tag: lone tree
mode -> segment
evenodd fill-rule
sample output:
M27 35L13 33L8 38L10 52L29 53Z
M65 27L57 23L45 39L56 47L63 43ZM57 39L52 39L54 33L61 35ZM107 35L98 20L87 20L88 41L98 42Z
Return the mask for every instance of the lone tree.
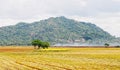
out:
M50 46L49 42L42 42L42 48L44 49L49 47Z
M38 45L40 41L41 40L33 40L31 44L35 47L34 48L35 50L37 45L38 47Z
M42 47L42 41L39 41L37 45L39 50L40 47L41 49Z
M32 44L36 50L36 46L39 48L37 49L41 48L45 49L46 48L50 47L50 46L49 42L44 42L40 40L34 40L33 39Z
M106 48L110 45L107 43L104 44Z

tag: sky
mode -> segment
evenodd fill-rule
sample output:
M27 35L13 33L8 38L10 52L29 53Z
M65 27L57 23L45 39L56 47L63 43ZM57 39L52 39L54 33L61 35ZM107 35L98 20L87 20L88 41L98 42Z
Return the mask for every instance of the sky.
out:
M94 24L95 24L111 34L112 35L118 37L120 37L120 0L0 0L0 27L5 26L18 24L16 23L21 22L26 22L30 23L35 21L39 21L43 19L48 19L46 18L53 17L64 16L68 18L77 20L78 21L90 22Z

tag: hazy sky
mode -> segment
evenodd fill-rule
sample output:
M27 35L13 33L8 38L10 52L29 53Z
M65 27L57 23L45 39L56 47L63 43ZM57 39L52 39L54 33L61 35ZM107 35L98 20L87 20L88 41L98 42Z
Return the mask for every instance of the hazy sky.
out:
M106 31L107 31L113 35L118 36L120 37L120 0L0 0L0 26L12 25L22 21L27 22L31 22L38 21L42 19L45 19L49 17L65 16L66 17L76 19L74 20L89 22L93 23L104 29Z

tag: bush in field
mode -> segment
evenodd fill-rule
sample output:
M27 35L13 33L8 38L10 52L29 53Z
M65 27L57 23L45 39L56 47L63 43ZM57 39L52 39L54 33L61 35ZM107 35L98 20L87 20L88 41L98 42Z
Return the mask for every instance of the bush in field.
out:
M106 48L110 45L107 43L104 44Z
M38 46L38 45L40 41L41 40L33 40L31 44L33 45L36 50L36 46Z
M41 48L42 48L42 41L39 40L38 45L37 43L38 49Z
M120 48L119 44L118 46L115 46L116 48Z
M44 42L40 40L34 40L33 39L32 44L36 50L36 46L38 46L38 50L40 48L43 48L44 49L49 47L50 46L49 42Z
M44 49L49 47L50 46L49 42L42 42L42 48Z

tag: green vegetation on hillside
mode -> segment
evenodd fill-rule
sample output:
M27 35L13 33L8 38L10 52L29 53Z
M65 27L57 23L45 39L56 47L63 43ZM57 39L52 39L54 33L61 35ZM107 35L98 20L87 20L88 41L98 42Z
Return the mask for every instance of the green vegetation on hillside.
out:
M31 45L31 41L37 39L44 41L47 41L51 43L51 44L62 43L76 43L74 42L80 43L97 44L103 44L104 46L104 42L109 41L111 41L114 37L97 26L93 24L84 22L78 22L71 19L68 19L62 16L62 17L51 18L44 20L43 20L36 22L30 23L30 24L22 22L17 24L13 26L9 26L3 27L0 28L0 45Z

